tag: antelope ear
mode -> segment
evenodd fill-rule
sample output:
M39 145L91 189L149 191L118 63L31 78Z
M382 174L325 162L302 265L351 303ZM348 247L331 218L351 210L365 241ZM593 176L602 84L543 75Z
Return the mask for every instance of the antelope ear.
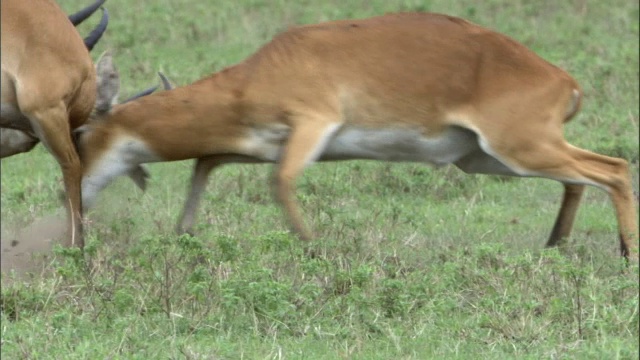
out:
M148 171L145 166L141 164L137 166L128 172L128 175L137 186L144 192L146 189L146 185L147 179L151 177Z
M120 78L119 73L114 63L112 54L110 50L108 50L101 54L97 63L96 64L97 86L97 95L95 105L95 109L98 114L103 114L109 112L113 106L118 103L118 100L120 88Z

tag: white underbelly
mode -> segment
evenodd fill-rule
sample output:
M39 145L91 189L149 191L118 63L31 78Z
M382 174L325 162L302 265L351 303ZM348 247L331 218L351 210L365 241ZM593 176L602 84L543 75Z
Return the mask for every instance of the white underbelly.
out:
M421 132L405 129L376 129L348 126L340 129L328 143L321 156L321 160L354 159L367 159L398 162L402 161L415 162L422 162L440 165L452 163L470 153L479 149L476 136L473 132L461 128L451 127L437 136L431 137L425 137Z
M317 155L316 161L347 160L364 159L399 162L421 162L439 165L452 163L473 152L481 151L476 135L472 131L457 127L451 127L436 136L429 137L423 135L419 130L384 128L368 128L348 125L344 125L328 134L328 141L323 141L321 147L313 150ZM291 130L287 127L280 125L271 127L257 128L252 129L243 147L246 149L245 155L252 156L264 161L277 162L288 139Z

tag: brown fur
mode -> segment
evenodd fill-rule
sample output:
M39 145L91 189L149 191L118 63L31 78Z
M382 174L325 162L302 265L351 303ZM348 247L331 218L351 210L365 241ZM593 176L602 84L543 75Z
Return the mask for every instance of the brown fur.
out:
M53 155L61 166L66 193L70 225L70 236L67 245L83 246L80 191L81 165L71 138L71 130L85 123L94 105L96 94L96 76L92 61L82 39L67 17L55 2L48 0L2 0L1 8L2 98L3 107L10 106L19 110L23 127L14 127L20 130L35 127L34 132ZM2 117L3 127L12 120Z
M465 171L480 172L493 170L474 167L480 157L493 156L511 170L513 175L546 177L566 183L565 197L548 244L552 245L569 234L584 185L596 185L609 190L616 209L625 256L636 252L638 232L627 164L624 160L598 155L571 146L563 139L562 124L577 113L581 99L581 88L568 74L508 37L464 20L437 14L395 14L360 20L345 20L293 28L279 35L243 62L184 87L150 96L114 109L84 141L86 148L84 155L88 174L114 141L124 135L139 139L164 161L199 158L192 183L192 190L185 211L189 225L209 171L220 164L242 161L263 161L260 153L250 153L243 147L251 131L279 124L290 131L283 142L276 179L276 194L296 232L306 239L313 236L304 225L293 195L294 181L309 160L331 160L313 157L334 125L371 129L408 129L420 131L427 137L433 137L455 128L469 129L492 150L490 154L474 153L454 163Z

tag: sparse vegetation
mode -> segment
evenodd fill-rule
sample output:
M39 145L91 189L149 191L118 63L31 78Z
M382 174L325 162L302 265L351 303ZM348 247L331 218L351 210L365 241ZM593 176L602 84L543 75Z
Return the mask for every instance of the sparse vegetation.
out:
M561 199L561 186L553 181L467 175L454 168L433 169L419 164L394 164L360 161L316 165L308 169L298 183L298 195L307 219L319 235L315 258L305 257L301 243L291 235L270 191L270 165L232 165L213 173L199 216L196 237L173 235L173 228L185 196L192 162L153 164L148 192L142 195L128 179L120 180L107 189L90 217L85 258L75 249L55 248L34 276L1 275L2 356L7 358L238 359L637 359L639 350L639 288L637 264L627 269L617 253L617 225L606 193L590 187L585 194L571 238L560 249L543 249ZM156 71L161 70L177 84L186 84L242 59L288 25L351 17L366 17L392 11L436 11L464 17L512 36L555 64L567 69L585 88L585 101L581 114L566 126L566 137L578 146L630 160L634 174L634 188L638 190L638 3L630 1L420 1L413 0L333 1L141 1L107 0L112 22L93 54L112 48L125 95L157 82ZM62 209L57 197L61 175L54 160L40 145L33 152L2 160L2 236ZM64 0L61 6L70 13L86 4L85 0ZM85 34L98 20L96 16L78 28Z

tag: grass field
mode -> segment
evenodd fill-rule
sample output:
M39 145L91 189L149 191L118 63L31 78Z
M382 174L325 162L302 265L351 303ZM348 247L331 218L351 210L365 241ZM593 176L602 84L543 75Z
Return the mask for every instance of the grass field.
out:
M57 249L36 276L15 278L3 273L1 352L5 359L605 359L638 359L639 305L637 266L625 270L618 254L617 225L607 194L591 187L586 191L571 238L559 249L543 249L562 197L562 186L554 181L467 175L453 167L436 169L417 164L393 164L361 161L319 164L308 169L298 183L298 195L307 221L321 237L316 242L319 258L305 258L300 242L291 235L269 189L271 165L232 165L213 173L199 216L196 237L176 237L172 230L185 198L192 162L151 164L151 181L144 195L127 179L119 180L102 193L99 204L91 213L85 261L72 249ZM637 1L417 0L286 1L282 0L146 1L107 0L111 20L106 34L93 52L93 57L110 48L121 73L123 95L158 83L156 71L161 70L177 84L186 84L245 58L275 34L291 25L343 18L360 18L396 11L434 11L459 16L510 35L546 59L568 70L585 89L583 112L566 126L565 137L578 146L630 161L634 188L638 190L639 6ZM1 227L14 230L62 210L57 198L61 174L51 156L39 145L33 152L2 160ZM69 14L86 5L89 0L59 1ZM78 28L84 35L99 21L97 16Z

